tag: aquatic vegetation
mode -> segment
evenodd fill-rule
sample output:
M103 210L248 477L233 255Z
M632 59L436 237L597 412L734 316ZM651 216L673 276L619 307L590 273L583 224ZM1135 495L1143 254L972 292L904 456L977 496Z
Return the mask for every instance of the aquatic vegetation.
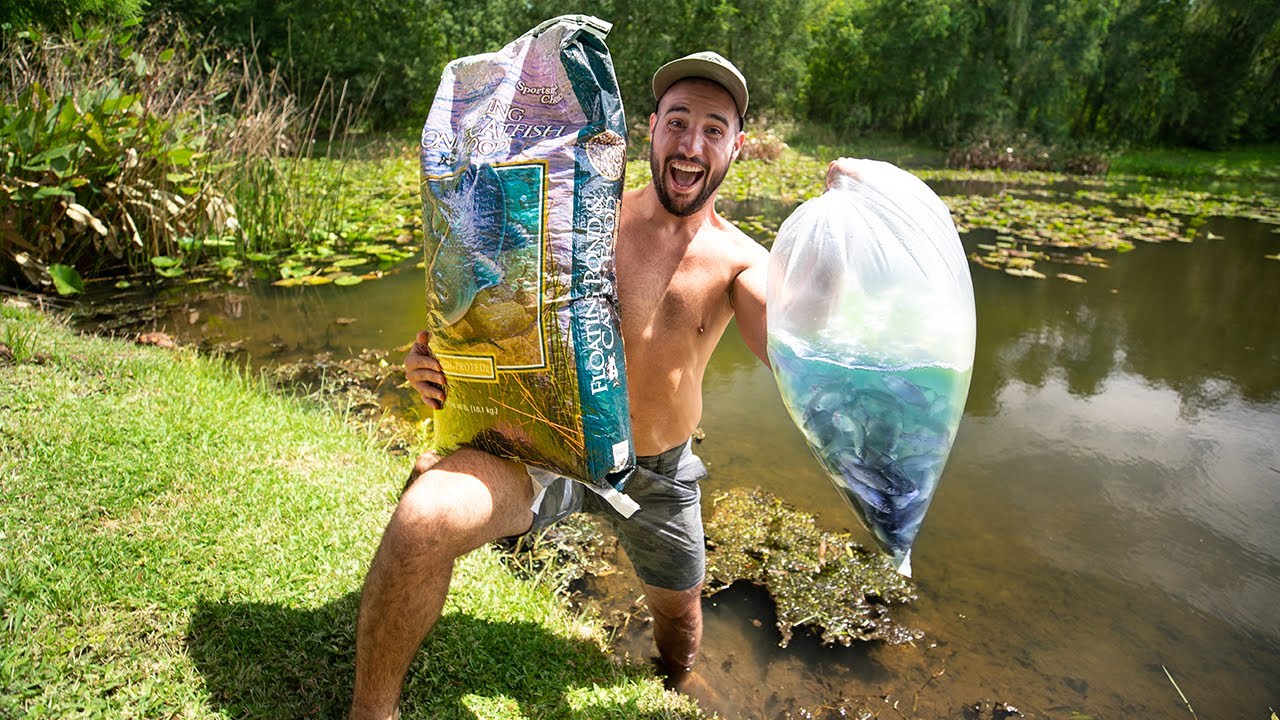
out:
M1096 251L1126 252L1132 250L1135 242L1160 242L1182 238L1182 222L1168 215L1124 216L1103 205L1086 206L1068 202L1051 202L1023 198L1001 193L994 196L955 196L943 198L951 209L959 231L966 234L979 229L996 232L996 243L979 243L969 260L983 267L1003 270L1012 275L1037 278L1046 277L1034 268L1037 261L1106 268L1107 258L1094 255Z
M79 273L147 269L148 258L166 253L184 236L222 228L234 212L216 181L217 169L211 161L210 127L202 119L229 90L229 63L203 55L181 28L157 27L155 32L139 33L134 22L121 27L77 27L65 40L30 32L7 33L0 47L7 82L0 83L0 266L0 281L72 294L84 291Z
M1280 226L1280 196L1254 190L1245 193L1228 190L1214 192L1200 190L1155 186L1145 183L1133 185L1125 183L1114 186L1111 192L1083 191L1076 193L1077 200L1112 204L1134 211L1168 213L1191 218L1220 217L1237 217Z
M899 623L893 616L893 608L916 600L916 591L910 580L898 574L887 557L854 543L849 535L819 530L812 515L797 511L772 494L759 490L736 489L716 494L705 525L708 548L706 595L712 595L738 581L746 580L765 587L776 603L781 646L787 646L796 627L820 628L822 642L849 645L855 641L882 640L894 645L919 639L923 634Z
M776 236L781 222L779 217L762 214L754 214L738 218L730 218L731 222L746 234L767 247L772 244L773 240Z
M1212 216L1239 217L1280 226L1280 199L1258 191L1249 194L1219 193L1142 185L1131 191L1128 185L1104 186L1090 183L1075 191L1068 200L1051 200L1063 197L1061 192L1035 185L1004 190L994 195L968 195L944 197L962 233L984 230L996 233L996 243L980 243L970 257L975 264L1019 276L1041 278L1046 276L1036 269L1036 261L1107 268L1107 258L1093 253L1110 251L1123 253L1132 250L1138 243L1191 242L1196 238L1205 219ZM1078 281L1079 276L1059 273L1065 280Z
M1207 189L1179 187L1148 177L1112 173L1108 178L1072 176L1051 172L1006 172L995 170L921 169L912 173L941 189L962 236L971 241L970 261L979 266L1029 278L1055 277L1072 283L1085 281L1080 275L1047 269L1049 265L1106 268L1114 254L1130 251L1144 243L1196 240L1207 217L1240 217L1280 227L1280 194L1269 186ZM157 274L167 277L216 277L239 283L258 278L284 287L322 284L351 285L385 276L421 254L422 212L414 147L401 143L387 143L343 161L320 158L295 160L298 204L331 205L333 221L309 230L306 241L240 251L233 235L181 239L176 253L153 260ZM722 212L743 231L767 247L772 243L781 222L794 206L823 192L827 161L787 147L776 160L742 159L732 165L720 192ZM627 165L626 188L634 190L649 182L648 160L632 160Z
M297 160L297 186L293 189L298 205L332 206L330 221L307 230L305 241L245 249L228 237L189 240L207 258L191 268L191 274L224 279L231 282L266 281L281 287L311 286L324 284L353 285L385 276L421 254L422 217L416 171L411 147L381 151L379 156L341 161L326 159ZM119 285L127 288L128 280Z
M1128 252L1142 243L1194 240L1207 217L1239 217L1280 226L1280 194L1256 189L1208 191L1175 187L1145 177L1114 174L1107 178L1079 176L1047 171L1008 172L999 170L923 169L912 174L947 191L953 184L962 190L943 196L963 237L980 239L969 258L975 265L1029 278L1057 277L1070 282L1085 282L1077 273L1042 271L1044 264L1107 268L1112 253ZM787 148L776 161L739 160L730 169L720 193L727 216L742 230L765 246L771 245L783 217L796 205L822 193L827 161ZM642 187L649 179L647 161L636 160L629 163L627 189ZM994 243L987 240L978 231L995 233ZM762 213L753 208L762 203L773 209ZM745 216L734 213L738 206L747 208Z

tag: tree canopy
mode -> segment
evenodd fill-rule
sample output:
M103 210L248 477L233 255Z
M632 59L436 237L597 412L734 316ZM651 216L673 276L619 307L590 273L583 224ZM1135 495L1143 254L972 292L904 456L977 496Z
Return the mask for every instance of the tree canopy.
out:
M627 108L634 117L652 109L647 79L662 62L694 50L715 49L736 62L752 84L752 116L817 122L846 133L893 132L923 135L945 144L989 131L1026 132L1048 141L1091 141L1219 147L1238 142L1275 141L1280 133L1280 4L1272 0L622 0L589 0L571 11L593 14L615 24L609 40ZM424 119L443 65L455 57L495 50L539 21L566 12L564 5L543 0L370 0L361 4L327 0L153 0L144 8L143 0L17 0L0 10L0 22L12 31L36 22L55 26L81 16L122 17L170 12L221 44L253 52L265 63L282 68L301 96L320 92L326 81L347 82L349 93L369 96L369 119L382 127L409 127Z

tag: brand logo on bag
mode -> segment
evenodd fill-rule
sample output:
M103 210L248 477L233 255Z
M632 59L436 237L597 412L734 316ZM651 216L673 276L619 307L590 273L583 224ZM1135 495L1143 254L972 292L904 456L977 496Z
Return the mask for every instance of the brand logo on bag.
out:
M566 125L539 124L525 122L525 110L521 107L505 105L494 99L485 109L483 114L471 125L462 128L462 140L450 133L424 128L421 138L421 148L443 153L445 162L451 161L460 147L464 146L471 155L487 156L508 152L512 139L531 140L562 137L568 129Z
M530 86L521 81L517 81L516 89L523 95L529 95L538 96L540 104L549 105L557 104L562 101L563 97L557 86Z
M585 268L581 280L582 289L586 295L604 299L613 295L613 280L610 251L616 241L616 230L620 205L615 196L607 192L597 192L586 196L586 213L585 232L588 239L587 247L592 248L583 259ZM621 373L615 348L620 343L615 331L614 319L607 302L585 303L580 315L584 345L585 368L590 374L589 387L593 395L608 391L617 386Z

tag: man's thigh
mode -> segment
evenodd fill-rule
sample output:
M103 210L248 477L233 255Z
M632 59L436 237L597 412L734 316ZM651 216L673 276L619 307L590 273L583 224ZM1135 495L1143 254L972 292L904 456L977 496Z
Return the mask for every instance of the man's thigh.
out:
M700 481L706 474L705 466L687 448L681 458L679 467L669 477L639 467L624 489L641 508L627 520L613 513L605 511L640 578L644 583L678 592L689 590L703 581L705 566L705 552L700 503Z

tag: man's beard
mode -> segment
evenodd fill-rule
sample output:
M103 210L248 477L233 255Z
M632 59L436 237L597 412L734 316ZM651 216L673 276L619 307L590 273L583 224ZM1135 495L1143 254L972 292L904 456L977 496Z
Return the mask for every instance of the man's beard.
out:
M661 204L665 210L678 217L688 217L699 211L723 181L727 174L728 165L713 177L705 163L696 162L683 157L675 158L682 161L700 165L704 168L705 181L700 192L684 206L677 205L674 199L667 193L666 184L666 176L651 147L650 152L650 162L653 184Z

